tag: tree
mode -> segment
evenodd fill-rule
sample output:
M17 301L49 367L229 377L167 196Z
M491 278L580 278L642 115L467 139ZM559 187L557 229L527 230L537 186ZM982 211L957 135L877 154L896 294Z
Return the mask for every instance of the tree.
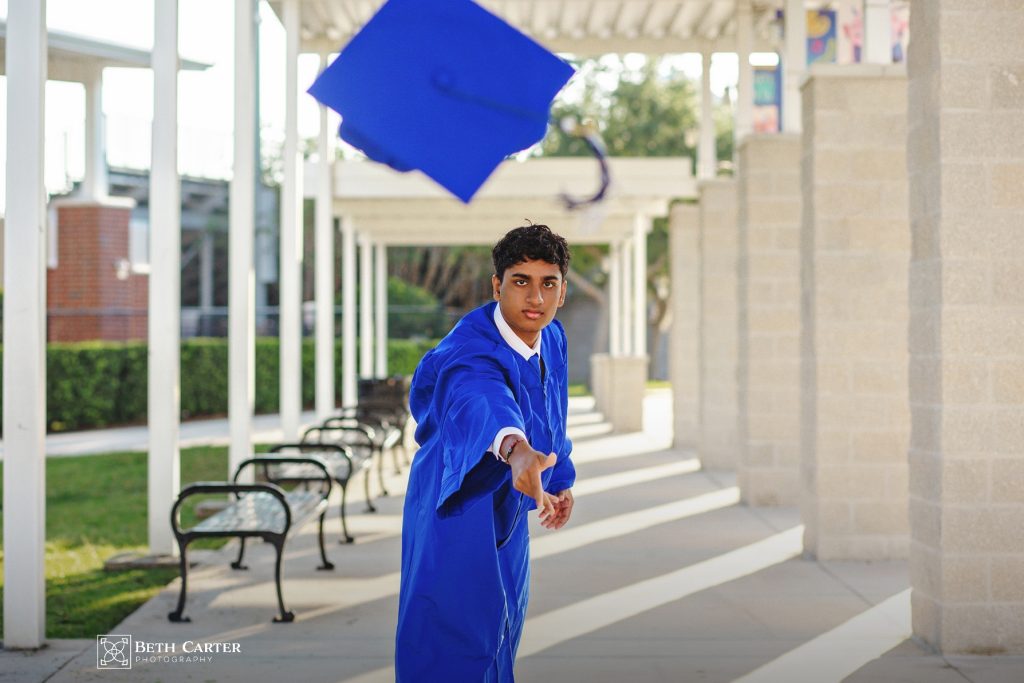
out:
M628 69L622 61L608 55L598 60L588 60L577 64L583 82L578 99L557 102L552 111L554 123L567 116L596 122L610 156L650 157L667 156L689 156L695 166L699 124L697 86L680 71L672 69L668 61L647 59L638 69ZM658 349L660 335L665 330L670 308L668 281L668 231L666 218L657 218L648 237L648 263L647 276L648 300L652 302L649 321L655 330L649 342L651 348ZM607 252L605 247L586 245L574 249L574 269L595 286L577 288L603 304L606 277L600 264ZM716 134L716 157L722 161L720 169L730 171L733 152L732 105L726 98L714 104L713 115ZM551 131L536 153L546 156L590 156L582 140Z

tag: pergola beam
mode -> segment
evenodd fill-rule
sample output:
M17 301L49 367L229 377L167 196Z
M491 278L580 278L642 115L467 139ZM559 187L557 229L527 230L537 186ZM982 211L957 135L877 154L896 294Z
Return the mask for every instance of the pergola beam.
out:
M152 55L154 78L154 111L152 131L149 256L150 260L148 334L148 424L149 442L147 475L148 540L150 555L175 555L177 547L167 516L180 487L179 423L180 419L180 325L181 221L180 180L177 169L178 143L177 126L178 96L178 0L156 0L154 16L154 46Z
M254 257L257 114L255 93L256 71L256 14L257 0L235 0L234 133L233 176L230 183L229 234L229 357L228 410L230 435L228 477L232 476L238 465L250 456L255 384L255 281Z
M6 44L7 84L7 169L18 169L6 175L6 211L4 265L5 306L3 320L3 419L4 455L3 467L4 539L4 647L10 649L40 648L45 638L45 548L46 300L46 224L44 170L45 85L47 76L46 0L9 0L7 20L10 31Z

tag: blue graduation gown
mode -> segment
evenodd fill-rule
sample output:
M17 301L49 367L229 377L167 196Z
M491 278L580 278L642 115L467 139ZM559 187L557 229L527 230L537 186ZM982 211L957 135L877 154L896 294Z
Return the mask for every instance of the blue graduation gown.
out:
M572 445L565 433L567 406L567 346L564 330L557 320L542 330L541 354L545 367L545 378L503 340L493 320L494 301L467 314L443 340L421 360L413 378L409 405L417 422L416 439L421 446L413 462L404 506L401 581L396 647L396 678L403 683L513 681L513 663L522 631L529 594L529 551L528 512L536 508L534 500L513 489L510 468L488 452L499 429L512 426L522 429L536 451L557 453L558 464L542 473L545 490L555 494L572 486L576 475L570 457Z

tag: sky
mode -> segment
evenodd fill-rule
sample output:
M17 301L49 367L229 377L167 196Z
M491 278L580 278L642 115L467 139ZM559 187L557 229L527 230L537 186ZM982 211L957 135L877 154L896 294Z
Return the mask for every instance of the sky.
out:
M182 72L179 79L179 170L186 174L227 178L230 174L233 110L233 0L179 0L179 52L183 58L213 64L204 72ZM152 75L148 69L109 69L105 70L103 107L108 123L108 161L114 166L148 167L153 94ZM47 21L49 30L67 32L139 48L153 48L153 0L47 0ZM46 177L48 189L53 193L84 173L84 88L77 83L49 82L46 91ZM261 112L263 135L270 145L284 138L284 96L285 36L280 22L266 3L260 3ZM318 73L318 57L304 54L299 63L299 131L301 138L317 136L319 119L316 103L304 92ZM717 54L712 63L712 89L719 97L736 79L736 58L730 54ZM0 76L0 171L6 173L6 79ZM674 62L691 78L701 77L700 55L679 55ZM0 213L5 205L4 183L0 185ZM7 16L7 0L0 0L0 16ZM627 65L641 56L626 56ZM565 94L571 97L571 83Z

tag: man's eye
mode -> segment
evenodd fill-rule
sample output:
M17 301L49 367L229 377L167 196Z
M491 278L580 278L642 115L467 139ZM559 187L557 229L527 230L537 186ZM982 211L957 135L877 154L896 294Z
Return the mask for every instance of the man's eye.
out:
M523 280L514 280L514 284L519 285L525 285L527 281Z
M544 285L546 288L550 289L554 287L555 285L555 283L551 282L545 282Z

